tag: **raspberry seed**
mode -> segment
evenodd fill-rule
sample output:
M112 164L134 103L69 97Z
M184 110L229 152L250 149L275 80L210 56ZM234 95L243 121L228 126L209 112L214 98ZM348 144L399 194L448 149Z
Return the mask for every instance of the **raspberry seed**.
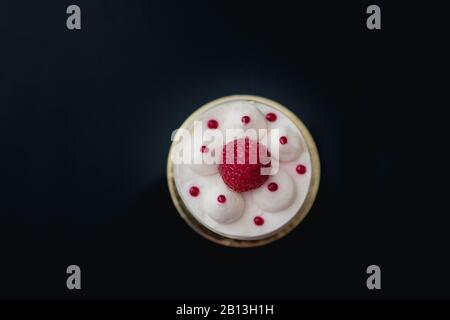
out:
M199 195L200 191L200 189L196 186L192 186L189 190L189 192L191 196L196 197Z
M277 191L278 187L278 185L277 184L272 182L273 183L269 183L268 188L269 191L273 192Z
M248 124L250 121L250 117L248 116L244 116L241 118L241 122L244 124Z
M277 117L276 114L272 113L268 113L267 115L266 113L266 119L267 121L272 122L276 121Z
M286 136L281 136L279 140L282 145L285 145L288 141L288 140Z
M263 218L260 216L256 216L255 218L254 216L254 221L255 225L260 226L264 224L264 218Z
M306 167L304 165L300 164L298 166L297 164L296 170L298 174L305 174L306 172Z
M207 125L209 129L216 129L218 128L218 124L217 120L212 119L208 121Z

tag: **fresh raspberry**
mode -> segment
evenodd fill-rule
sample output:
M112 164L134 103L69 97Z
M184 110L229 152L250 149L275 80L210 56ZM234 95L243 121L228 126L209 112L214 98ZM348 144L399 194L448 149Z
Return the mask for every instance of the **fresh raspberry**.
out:
M233 190L239 192L243 192L258 188L265 183L269 176L261 173L262 168L269 168L271 164L268 156L264 156L262 160L259 155L267 155L269 154L265 146L247 138L237 139L228 143L224 146L222 156L223 163L219 165L219 172L225 184Z

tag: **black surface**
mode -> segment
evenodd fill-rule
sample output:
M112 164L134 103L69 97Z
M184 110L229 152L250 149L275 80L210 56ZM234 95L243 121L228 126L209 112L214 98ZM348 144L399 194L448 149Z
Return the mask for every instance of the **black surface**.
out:
M419 21L418 15L438 11L378 1L382 9L382 31L368 31L365 26L367 3L335 1L96 1L2 1L0 5L0 271L0 298L273 298L449 298L447 215L433 206L438 193L431 188L436 173L426 157L430 142L423 134L426 125L432 125L417 106L421 104L415 78L431 60L421 55L431 35L410 21ZM264 247L247 250L220 247L201 238L182 221L171 202L166 184L165 167L171 132L198 107L212 99L232 94L256 94L278 101L299 115L313 134L321 155L322 179L317 201L306 220L286 238ZM67 265L78 264L82 269L82 292L69 292L65 286ZM70 31L65 27L66 7L73 2L82 8L82 31ZM367 291L365 268L372 263L382 268L382 291Z

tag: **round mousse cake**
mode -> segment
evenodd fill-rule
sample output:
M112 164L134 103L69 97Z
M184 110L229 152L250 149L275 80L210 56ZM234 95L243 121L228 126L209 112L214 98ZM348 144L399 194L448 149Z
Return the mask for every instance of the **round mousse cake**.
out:
M168 184L173 201L182 217L198 232L207 238L224 245L240 247L256 246L268 243L283 236L299 224L310 210L318 190L320 175L320 166L318 152L310 133L298 117L281 105L266 98L240 95L227 97L212 101L194 112L173 135L167 169Z

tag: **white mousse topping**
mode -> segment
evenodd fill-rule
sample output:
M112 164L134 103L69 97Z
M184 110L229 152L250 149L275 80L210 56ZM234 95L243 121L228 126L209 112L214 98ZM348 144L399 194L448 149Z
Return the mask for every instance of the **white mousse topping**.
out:
M261 187L253 191L253 199L258 206L262 209L273 213L278 212L290 206L293 200L296 193L296 187L292 179L284 170L280 169L277 174L271 176L265 184Z
M212 129L223 133L225 140L220 142L203 137L204 141L196 141L193 152L203 160L196 164L174 164L174 177L176 186L183 202L194 217L202 224L214 232L230 238L248 240L265 238L275 233L289 223L299 210L305 200L311 181L311 161L310 154L300 130L290 119L277 109L259 102L239 98L212 106L199 115L194 121L201 121L202 130ZM276 142L280 154L273 152L272 157L279 160L277 172L269 177L263 185L255 189L244 192L233 191L225 184L218 170L218 165L214 161L217 152L221 153L224 143L234 139L226 136L226 129L244 129L268 129L268 139L259 139L259 143L265 144L270 151ZM192 141L188 143L176 143L174 152L184 151L185 147L193 145ZM279 129L276 133L279 138L271 141L270 137L276 132L272 129ZM193 130L193 124L189 124L187 130Z
M226 224L233 222L240 218L244 211L245 203L243 197L238 193L232 191L222 184L213 186L205 190L205 195L202 200L202 205L204 210L207 215L219 223Z

